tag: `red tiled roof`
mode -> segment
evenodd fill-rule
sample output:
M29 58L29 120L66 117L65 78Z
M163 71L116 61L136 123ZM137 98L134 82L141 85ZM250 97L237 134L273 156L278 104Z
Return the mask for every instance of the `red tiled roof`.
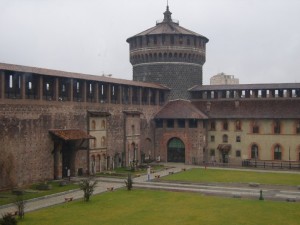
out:
M159 89L169 90L169 88L159 84L150 83L142 82L135 81L109 77L105 76L88 75L86 74L77 73L61 71L35 67L31 67L19 65L0 63L0 70L14 71L19 72L38 74L43 75L60 77L71 78L87 80L104 82L109 83L121 84L126 85L144 87Z
M239 100L227 100L207 101L203 101L191 102L195 107L207 114L209 118L246 118L269 119L285 119L283 118L291 119L295 119L300 118L300 99L294 99L282 98L284 99L269 100L265 99L261 100L257 99L247 100L243 99ZM207 102L210 102L210 108L209 112L207 112Z
M190 101L186 100L174 100L169 102L156 114L155 118L164 119L207 119L208 117L198 109L194 106L192 105Z
M86 133L85 131L77 129L52 129L54 130L49 130L50 133L57 137L66 141L74 140L89 139L94 139L94 137Z

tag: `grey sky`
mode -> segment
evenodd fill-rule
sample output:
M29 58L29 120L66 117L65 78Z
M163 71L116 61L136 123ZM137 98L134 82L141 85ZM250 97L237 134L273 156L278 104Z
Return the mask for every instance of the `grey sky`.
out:
M0 0L0 62L75 72L99 75L110 74L117 78L132 79L132 68L129 62L129 49L126 39L155 25L156 20L162 19L166 6L166 0L39 0ZM208 84L211 76L221 72L239 77L241 83L259 83L300 82L300 74L299 70L300 62L300 0L169 0L170 10L174 19L178 19L181 26L203 35L210 39L207 45L207 58L204 68L204 84Z

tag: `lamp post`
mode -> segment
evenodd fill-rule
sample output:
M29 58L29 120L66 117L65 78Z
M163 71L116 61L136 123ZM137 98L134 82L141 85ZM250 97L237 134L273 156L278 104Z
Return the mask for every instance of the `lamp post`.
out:
M289 148L289 169L291 169L290 154L290 145Z

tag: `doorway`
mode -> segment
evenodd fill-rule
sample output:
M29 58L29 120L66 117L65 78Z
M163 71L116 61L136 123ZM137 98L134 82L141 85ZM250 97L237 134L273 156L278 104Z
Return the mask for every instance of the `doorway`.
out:
M167 159L168 162L179 162L184 163L185 161L185 146L183 142L180 139L176 138L172 138L169 142L168 144Z

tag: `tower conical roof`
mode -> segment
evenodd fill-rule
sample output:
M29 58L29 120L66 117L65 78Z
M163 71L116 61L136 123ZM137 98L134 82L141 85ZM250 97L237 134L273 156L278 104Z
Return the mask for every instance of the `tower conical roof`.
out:
M127 42L132 38L140 36L152 35L163 34L177 34L196 36L204 38L208 43L208 38L207 38L204 36L180 26L178 21L173 20L171 16L172 14L169 10L169 6L167 6L167 8L165 12L164 13L164 19L161 21L157 21L156 26L152 27L127 39Z

